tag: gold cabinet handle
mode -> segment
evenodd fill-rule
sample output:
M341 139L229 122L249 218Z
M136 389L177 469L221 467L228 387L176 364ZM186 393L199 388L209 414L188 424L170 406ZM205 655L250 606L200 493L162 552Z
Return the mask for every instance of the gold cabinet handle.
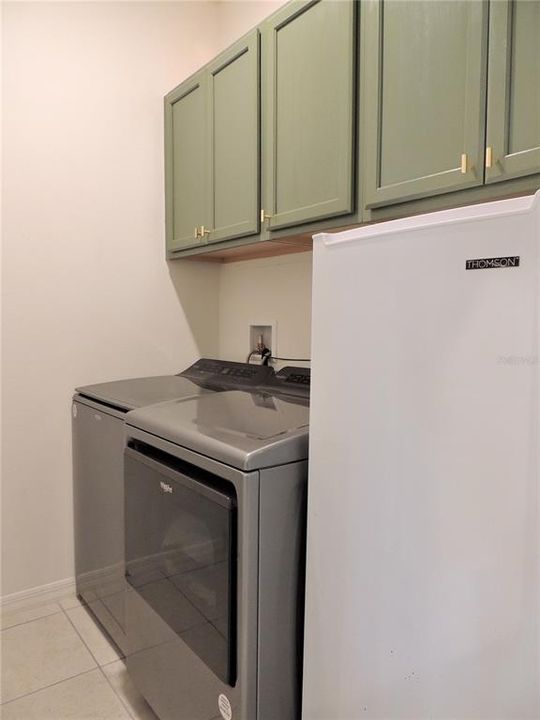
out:
M466 153L462 153L461 158L461 174L466 174L467 172L468 158Z
M194 230L194 236L193 234L194 239L196 239L200 237L200 231L198 227L195 227Z
M492 167L492 148L493 147L490 146L486 147L485 158L485 167L488 169Z
M200 236L203 237L206 235L210 235L212 231L212 230L205 228L205 226L203 224L200 229Z
M265 220L269 220L272 216L272 215L267 214L264 209L261 209L260 214L260 220L262 224L263 222L264 224Z

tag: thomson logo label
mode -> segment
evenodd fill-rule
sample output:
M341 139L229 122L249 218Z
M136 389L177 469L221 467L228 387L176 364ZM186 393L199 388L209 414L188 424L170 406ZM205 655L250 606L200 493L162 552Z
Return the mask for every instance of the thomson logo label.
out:
M520 263L520 256L505 256L507 257L490 258L470 259L466 261L466 270L476 270L498 268L504 268L519 267Z

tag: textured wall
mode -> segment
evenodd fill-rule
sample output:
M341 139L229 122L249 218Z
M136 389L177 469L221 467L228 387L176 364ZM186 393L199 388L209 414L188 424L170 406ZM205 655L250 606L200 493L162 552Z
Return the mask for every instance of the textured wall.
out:
M73 532L71 470L70 399L74 386L123 377L175 372L201 354L244 359L247 340L246 320L277 319L280 350L287 353L309 353L311 255L255 261L222 267L201 263L164 262L162 95L281 5L282 1L248 2L5 2L2 6L3 75L2 114L3 131L2 406L2 596L73 577Z
M3 4L3 492L3 596L73 576L70 398L74 386L115 378L178 371L199 355L217 352L217 300L219 268L200 264L167 264L164 259L162 95L213 56L217 48L215 3L105 2L9 2Z

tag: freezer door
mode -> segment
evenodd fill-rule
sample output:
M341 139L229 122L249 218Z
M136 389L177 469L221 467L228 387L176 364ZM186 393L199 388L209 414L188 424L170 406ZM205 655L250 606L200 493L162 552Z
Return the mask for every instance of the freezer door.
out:
M540 537L539 510L539 343L540 199L517 199L383 224L316 239L314 261L313 353L309 489L304 719L333 718L519 720L540 718L540 638L539 615Z

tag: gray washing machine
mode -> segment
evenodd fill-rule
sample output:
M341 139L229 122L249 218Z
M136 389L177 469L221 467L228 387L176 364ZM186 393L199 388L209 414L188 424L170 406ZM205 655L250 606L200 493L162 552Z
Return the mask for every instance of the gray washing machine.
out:
M126 652L124 611L125 599L124 556L124 503L123 454L125 442L124 422L127 411L167 400L193 398L218 392L231 387L249 387L267 380L273 375L272 369L232 362L201 359L179 375L136 378L79 387L73 399L72 412L75 553L76 591L122 651Z
M309 369L287 367L252 391L229 391L180 402L168 402L131 412L126 417L125 477L127 670L132 680L162 720L292 720L300 717L304 584L305 522L309 416Z

